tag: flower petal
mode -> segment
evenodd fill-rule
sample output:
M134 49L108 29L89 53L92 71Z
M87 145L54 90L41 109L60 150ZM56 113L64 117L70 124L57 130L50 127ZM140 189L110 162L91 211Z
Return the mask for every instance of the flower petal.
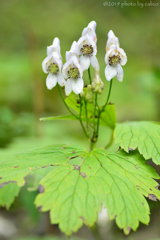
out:
M121 83L123 80L123 69L118 63L116 67L117 71L117 78Z
M53 56L48 56L43 60L42 64L42 68L44 72L44 73L48 73L48 69L47 71L48 67L48 63L49 61L52 57Z
M108 64L105 69L105 76L108 81L109 81L114 77L117 75L117 71L116 67L111 66Z
M72 90L72 83L71 79L68 79L65 85L65 93L67 97L71 92Z
M122 48L118 48L119 53L120 51L121 62L120 63L122 66L126 64L127 60L127 57L125 52Z
M63 73L58 73L57 76L58 83L61 87L65 86L66 81L65 80L62 74Z
M83 71L89 68L90 62L90 57L88 56L83 56L83 54L80 58L80 64L82 67Z
M111 29L108 33L108 38L110 38L115 37L115 36L112 30Z
M81 93L83 89L84 83L82 78L79 78L75 80L73 79L71 79L72 83L72 90L77 94Z
M53 41L53 48L57 49L60 55L60 40L56 37Z
M49 73L46 80L46 85L49 90L51 90L54 86L55 88L55 86L57 83L57 76L53 75L54 74Z
M88 27L95 31L96 27L96 22L95 21L91 21L88 25Z
M99 68L99 64L97 58L94 56L93 55L90 59L91 64L93 67L94 68L97 70L101 69Z

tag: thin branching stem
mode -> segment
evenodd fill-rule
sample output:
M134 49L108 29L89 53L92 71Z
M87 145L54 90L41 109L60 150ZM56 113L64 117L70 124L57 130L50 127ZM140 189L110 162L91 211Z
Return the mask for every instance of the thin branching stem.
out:
M84 126L81 118L82 110L82 101L81 96L79 93L80 103L80 107L79 120L85 135L87 138L89 137Z
M102 109L100 110L99 111L98 117L97 128L97 136L99 133L99 123L101 114L105 109L105 108L107 105L109 101L110 96L112 87L112 84L113 80L111 79L110 83L109 90L106 102Z
M91 78L90 67L88 68L88 72L90 84L91 86Z
M112 87L112 84L113 80L111 78L109 89L107 100L101 111L102 113L104 111L106 106L107 106L110 96Z
M86 126L87 132L89 135L89 129L88 120L88 116L87 107L87 103L84 99L85 104L85 108L86 122Z
M66 107L71 114L77 119L79 119L79 117L74 114L70 109L66 103L63 96L59 86L59 84L57 84L60 95Z

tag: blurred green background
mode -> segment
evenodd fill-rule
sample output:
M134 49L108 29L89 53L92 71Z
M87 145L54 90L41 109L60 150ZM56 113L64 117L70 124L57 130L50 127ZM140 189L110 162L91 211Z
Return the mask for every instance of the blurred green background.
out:
M97 23L96 34L97 32L97 46L98 50L97 57L100 64L100 69L101 77L105 84L104 92L99 98L99 102L103 103L108 91L109 83L105 80L104 70L106 65L104 61L106 41L109 30L113 30L115 34L119 39L120 45L126 52L128 59L127 64L123 67L124 71L124 81L121 83L115 78L113 82L113 87L110 100L115 103L118 122L129 120L149 120L160 121L160 6L159 0L151 2L159 4L158 6L145 6L145 3L149 3L149 0L142 0L138 1L144 6L122 6L121 3L137 3L137 1L110 1L113 4L120 2L119 6L109 6L109 1L96 0L69 0L65 1L59 0L1 0L0 3L0 158L6 160L11 155L31 148L38 147L48 144L61 143L76 143L89 149L89 142L83 139L84 136L78 123L74 122L40 122L39 117L54 116L67 113L58 93L57 88L51 90L47 90L45 85L46 77L41 68L41 64L46 55L46 47L52 44L53 38L58 37L61 43L61 52L64 64L65 62L65 51L69 50L73 41L80 38L83 28L87 26L90 21L95 20ZM129 240L136 239L144 239L148 240L160 237L160 231L158 225L160 222L160 216L153 213L151 224L152 228L142 227L137 233L127 237ZM30 226L17 234L26 234L31 231L32 225L28 219L34 214L33 197L29 197L27 191L23 190L23 197L15 201L20 201L23 207L32 210L24 214L24 218ZM97 146L103 146L108 142L110 135L110 130L103 127L100 132L101 136ZM124 239L123 235L117 230L117 234L115 238L111 235L113 231L111 231L105 239ZM158 212L159 205L153 205L153 211ZM13 206L13 211L18 220L19 219L15 210L17 207ZM87 72L84 72L84 81L87 81ZM94 71L91 67L92 78L94 75ZM9 216L2 208L3 214ZM117 149L116 145L113 149ZM86 239L93 239L89 237Z

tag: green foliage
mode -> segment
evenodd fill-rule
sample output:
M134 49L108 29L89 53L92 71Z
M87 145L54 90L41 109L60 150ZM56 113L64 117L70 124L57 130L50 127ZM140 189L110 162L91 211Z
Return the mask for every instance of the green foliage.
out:
M0 185L0 207L6 207L6 208L8 211L15 198L16 197L17 197L20 191L20 189L17 185L12 183L8 183L8 184L3 186L3 184Z
M30 237L25 237L13 239L16 240L66 240L65 236L64 238L60 237L47 236L43 237L29 236ZM73 237L73 239L71 236L70 240L86 240L81 238L77 237Z
M6 145L10 143L14 137L14 130L13 125L14 115L9 109L5 107L1 107L0 110L0 148L6 147Z
M101 211L102 203L107 208L110 219L115 219L118 226L124 230L125 234L129 233L131 229L136 230L140 222L148 225L149 219L149 208L144 196L153 200L160 199L160 191L155 187L159 184L153 179L159 179L158 175L153 168L146 164L144 159L135 151L130 154L123 151L115 153L100 149L96 149L89 153L83 149L72 145L55 145L51 146L35 149L16 157L9 161L1 163L0 178L0 183L15 181L21 187L25 182L24 178L27 174L37 172L46 167L50 168L48 172L43 172L39 175L46 175L40 182L41 190L35 201L36 206L42 211L50 211L51 222L55 224L59 224L60 229L69 236L80 228L84 223L91 228L97 219L97 213Z
M7 107L0 107L0 148L4 148L7 147L8 144L12 142L13 138L17 137L15 136L25 135L28 131L29 128L27 120L28 115L26 114L22 114L19 117L15 114Z
M108 104L105 109L103 113L101 114L100 123L100 124L111 128L112 129L114 129L116 124L116 121L115 108L114 104ZM75 110L76 114L77 112L77 117L79 116L80 108L80 104L78 100L76 100L75 95L76 94L72 93L67 97L66 97L65 101L69 107L70 107ZM89 121L89 125L91 126L93 125L94 111L94 104L92 103L88 103L87 106L88 117ZM63 116L52 117L46 118L41 118L41 120L79 120L72 115L65 115ZM82 121L86 122L85 107L85 105L83 101L82 110ZM98 113L97 114L98 116Z
M124 149L127 153L129 148L134 149L138 148L139 152L143 155L145 159L149 159L152 158L153 162L157 164L160 164L160 125L159 123L151 122L127 122L125 123L117 124L115 131L114 138L115 136L115 142L120 144L120 147Z

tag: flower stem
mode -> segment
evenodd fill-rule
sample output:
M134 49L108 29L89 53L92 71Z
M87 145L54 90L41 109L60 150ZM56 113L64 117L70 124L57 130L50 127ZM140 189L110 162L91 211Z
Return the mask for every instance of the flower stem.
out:
M91 86L91 78L90 67L88 68L88 72L90 84Z
M101 111L102 112L103 112L105 108L108 103L110 97L112 86L113 79L111 79L109 89L107 100Z
M82 103L81 96L79 93L80 103L80 109L79 120L85 135L87 138L89 137L84 126L81 118L82 108Z
M91 141L90 150L90 152L96 147L96 143Z
M77 119L78 119L80 118L76 116L70 109L66 103L64 99L60 89L59 84L57 84L60 95L66 107L71 114Z
M87 133L89 133L88 120L88 116L87 107L87 103L84 99L85 105L85 109L86 121L86 125Z
M105 109L106 105L107 106L110 96L112 87L112 83L113 79L111 79L109 89L108 96L105 104L102 109L103 110L99 110L98 118L97 125L97 135L99 135L99 123L101 114Z

